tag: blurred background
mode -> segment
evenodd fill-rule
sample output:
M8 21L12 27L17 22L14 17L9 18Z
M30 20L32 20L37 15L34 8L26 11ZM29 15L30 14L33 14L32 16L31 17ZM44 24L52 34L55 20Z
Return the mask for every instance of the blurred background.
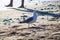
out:
M43 3L45 1L60 1L58 0L25 0L25 5L31 4L32 3L33 5L34 2L39 3ZM6 7L4 6L7 5L10 3L10 0L0 0L0 8ZM14 6L12 7L17 7L21 5L21 0L13 0L14 3L13 4Z

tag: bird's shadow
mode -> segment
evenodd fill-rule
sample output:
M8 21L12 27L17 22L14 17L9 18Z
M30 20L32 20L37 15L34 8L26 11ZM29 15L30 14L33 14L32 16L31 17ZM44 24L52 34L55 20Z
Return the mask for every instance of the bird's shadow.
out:
M57 14L46 12L36 10L38 14L44 16L46 15L50 16L60 18L60 14ZM10 8L13 9L20 11L29 12L33 12L34 10L35 9L24 8L22 9L18 8ZM22 10L24 9L25 9L26 10Z
M40 29L45 30L49 30L51 29L41 27L35 26L37 27L31 26L33 27L26 28L16 29L19 30L25 30L26 29L35 30L33 29L38 30L42 30Z

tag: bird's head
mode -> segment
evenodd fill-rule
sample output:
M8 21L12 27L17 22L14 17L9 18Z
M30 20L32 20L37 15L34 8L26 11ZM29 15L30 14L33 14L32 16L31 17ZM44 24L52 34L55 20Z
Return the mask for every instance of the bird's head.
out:
M37 11L35 9L33 12L33 16L38 16Z

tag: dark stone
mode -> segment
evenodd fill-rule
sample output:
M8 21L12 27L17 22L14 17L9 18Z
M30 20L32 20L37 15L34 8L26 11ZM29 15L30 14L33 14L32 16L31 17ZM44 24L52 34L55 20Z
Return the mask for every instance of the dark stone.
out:
M6 32L0 32L0 34L4 33Z
M40 38L45 38L45 36L41 36Z
M16 28L20 26L19 25L16 25L12 26L12 28Z
M32 40L34 39L30 39L28 40Z
M25 36L25 34L21 34L20 36Z
M16 39L19 40L24 40L22 39Z
M9 33L12 35L16 35L18 33L14 32Z
M52 36L51 38L47 38L50 39L54 39Z
M24 33L19 36L24 36L32 34L30 33Z

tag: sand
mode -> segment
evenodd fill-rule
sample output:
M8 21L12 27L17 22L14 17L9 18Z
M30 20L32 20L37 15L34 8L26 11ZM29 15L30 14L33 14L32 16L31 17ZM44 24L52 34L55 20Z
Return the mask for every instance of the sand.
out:
M21 23L18 22L22 21L23 19L20 17L23 16L23 13L24 15L27 15L27 18L26 19L34 15L32 15L33 14L33 12L25 12L25 11L21 11L21 10L28 10L23 8L7 8L7 10L2 10L0 11L0 40L60 40L60 18L55 20L55 21L49 21L50 19L55 18L51 16L47 16L46 14L45 16L41 16L41 15L37 17L37 19L35 23L33 23L28 27L28 24L26 23L21 24ZM41 11L41 10L39 10L39 8L43 8L46 7L46 5L45 6L41 4L41 5L37 5L37 6L35 5L32 6L30 5L30 7L29 6L26 6L26 8L33 9L34 10L34 8L36 8L36 10ZM7 19L8 21L6 21L5 22L3 20ZM60 13L60 11L57 12L58 15ZM46 10L43 10L43 12L46 12ZM58 9L58 8L54 11L55 13L54 14L56 13L55 11ZM16 19L19 18L19 20ZM9 20L9 19L12 19L12 20ZM7 24L4 24L4 23L7 23ZM55 39L55 37L58 39ZM41 5L43 6L41 7ZM58 37L56 37L57 35ZM18 9L16 10L16 9ZM56 35L55 34L56 34Z

